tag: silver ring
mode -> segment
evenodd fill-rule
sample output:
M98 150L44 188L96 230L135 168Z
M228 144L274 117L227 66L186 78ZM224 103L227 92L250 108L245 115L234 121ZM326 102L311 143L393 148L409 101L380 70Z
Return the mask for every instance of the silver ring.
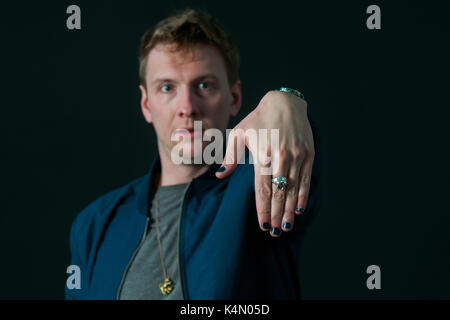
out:
M287 178L282 176L278 176L280 177L276 177L272 178L272 183L277 186L277 188L283 191L285 191L287 187Z

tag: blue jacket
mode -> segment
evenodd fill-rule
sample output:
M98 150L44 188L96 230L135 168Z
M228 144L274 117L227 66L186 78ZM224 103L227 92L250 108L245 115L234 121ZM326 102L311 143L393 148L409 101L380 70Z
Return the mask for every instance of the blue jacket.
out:
M306 213L295 218L294 229L275 238L260 230L255 205L254 182L254 170L251 164L240 164L228 178L221 180L214 177L219 165L212 165L204 174L192 180L184 195L179 226L179 266L184 299L298 299L300 295L298 276L298 262L300 243L305 224L317 209L318 197L317 152L314 166L309 199ZM149 173L124 186L102 196L89 205L78 214L73 223L70 236L71 264L79 266L81 271L81 289L66 289L66 299L117 299L120 287L129 264L143 239L148 220L149 193L152 183L160 169L159 157L155 158Z

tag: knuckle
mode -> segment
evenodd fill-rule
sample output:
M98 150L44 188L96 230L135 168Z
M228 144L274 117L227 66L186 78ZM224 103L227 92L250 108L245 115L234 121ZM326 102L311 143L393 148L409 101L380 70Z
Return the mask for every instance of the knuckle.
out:
M257 192L258 196L262 199L267 199L271 197L271 191L272 193L271 186L268 185L268 183L261 183L257 188Z
M273 196L274 200L279 201L281 201L285 199L285 192L277 188L273 193Z
M292 152L292 157L295 162L299 162L302 158L302 154L301 150L297 147L295 147L294 149L293 147L291 154Z
M264 152L259 152L257 160L259 165L262 167L267 168L271 166L271 159L269 155L268 155Z
M295 187L293 187L287 190L287 197L292 198L296 197L297 195L297 191Z
M301 179L301 183L304 184L308 184L310 181L310 175L308 174L304 174Z
M278 154L280 159L286 159L287 155L287 149L284 147L280 147L278 150Z
M271 154L272 154L270 146L266 146L268 147L262 147L259 149L261 156L265 157L270 158Z

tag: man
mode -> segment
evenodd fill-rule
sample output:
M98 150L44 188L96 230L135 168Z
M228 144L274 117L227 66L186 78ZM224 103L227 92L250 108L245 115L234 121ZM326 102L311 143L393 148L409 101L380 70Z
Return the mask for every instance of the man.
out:
M141 108L146 121L155 127L158 145L158 154L148 174L99 198L84 209L74 221L71 232L71 264L79 266L81 271L81 289L66 289L67 299L227 299L250 298L299 299L298 270L298 256L301 228L294 223L295 216L303 213L308 202L307 215L311 215L317 201L317 180L313 134L307 118L306 103L299 92L270 91L262 99L257 108L241 121L231 134L222 165L193 161L203 154L207 146L202 137L210 128L225 132L230 116L236 116L241 106L241 84L238 73L239 55L236 46L216 20L208 14L194 10L186 10L163 20L143 35L139 54L140 72ZM245 133L251 129L278 129L277 149L272 142L253 144ZM249 153L245 155L246 163L237 165L242 156L238 143L246 144L256 163L249 164ZM202 131L194 132L195 121L201 121ZM174 156L181 155L181 163L175 163ZM257 159L272 159L270 163ZM276 157L278 165L272 166Z

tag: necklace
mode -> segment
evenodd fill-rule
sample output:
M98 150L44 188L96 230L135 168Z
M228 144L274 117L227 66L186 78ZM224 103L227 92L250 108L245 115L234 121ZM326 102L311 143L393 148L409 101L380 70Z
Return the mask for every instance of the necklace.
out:
M162 247L160 239L159 226L158 222L159 202L159 189L156 194L155 213L156 228L158 244L160 253L160 257L164 276L164 283L158 285L163 295L167 295L171 293L174 287L174 284L172 280L168 277L166 269L162 252Z

